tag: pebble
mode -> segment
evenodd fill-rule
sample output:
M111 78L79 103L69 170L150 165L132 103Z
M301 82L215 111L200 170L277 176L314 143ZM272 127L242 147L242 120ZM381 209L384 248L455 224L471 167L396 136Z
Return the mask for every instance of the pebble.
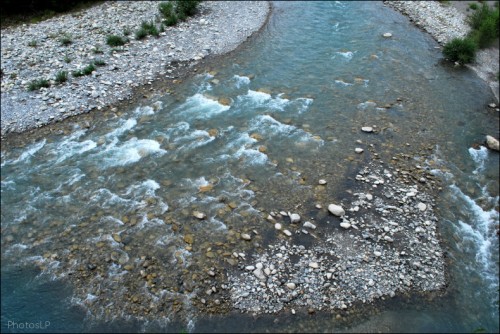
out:
M364 152L364 149L360 148L355 148L355 152L359 154Z
M292 236L292 233L287 229L286 229L282 231L284 232L283 233L288 236L290 236L288 237Z
M242 233L241 236L241 237L243 240L247 240L247 241L251 240L251 236L250 235L246 233Z
M282 228L282 224L278 223L276 223L275 222L274 227L276 230L281 230Z
M293 290L296 288L296 284L294 283L290 283L292 282L286 284L286 285L288 289Z
M388 33L384 33L383 36L383 37L388 38L392 37L392 33L386 32Z
M369 126L365 126L367 127L362 127L361 129L362 131L367 133L371 133L373 132L373 128Z
M323 185L327 184L327 181L323 179L320 179L318 182L319 185Z
M349 229L351 226L351 224L346 222L341 222L340 225L342 227L345 229Z
M316 229L316 225L315 225L308 221L306 221L303 225L304 227L312 229Z
M309 267L314 268L312 269L316 269L319 268L319 264L316 262L310 262L309 265Z
M201 220L206 218L206 214L203 213L198 211L193 211L193 216Z
M291 223L296 223L300 222L301 218L300 215L294 213L289 216L291 221Z
M345 215L345 211L342 207L342 206L334 204L329 204L328 209L329 212L336 216L340 217L344 215Z
M417 208L421 211L425 211L427 209L427 205L424 203L420 202L417 204Z

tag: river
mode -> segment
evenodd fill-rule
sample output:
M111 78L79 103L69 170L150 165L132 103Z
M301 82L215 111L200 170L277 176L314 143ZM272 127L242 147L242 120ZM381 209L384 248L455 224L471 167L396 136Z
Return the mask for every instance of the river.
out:
M437 42L380 2L324 2L276 2L267 27L243 46L177 86L172 92L123 110L94 116L89 128L78 118L68 121L70 129L1 148L2 332L157 331L182 332L482 332L498 332L499 270L498 243L499 155L479 145L487 134L498 134L498 116L486 107L493 97L487 85L468 69L454 67L444 61ZM234 250L248 254L261 251L281 238L265 220L269 212L296 211L322 225L332 216L315 209L315 204L346 201L358 170L375 159L390 165L406 157L409 165L426 171L437 179L434 191L436 222L446 262L447 287L436 296L407 292L366 305L356 304L348 310L285 311L275 314L242 313L233 310L228 299L207 314L198 300L205 295L203 272L239 272L230 260ZM366 134L359 129L371 125L375 133ZM326 191L317 185L320 178L327 181ZM241 240L243 233L251 235L252 241ZM304 245L315 245L312 237Z

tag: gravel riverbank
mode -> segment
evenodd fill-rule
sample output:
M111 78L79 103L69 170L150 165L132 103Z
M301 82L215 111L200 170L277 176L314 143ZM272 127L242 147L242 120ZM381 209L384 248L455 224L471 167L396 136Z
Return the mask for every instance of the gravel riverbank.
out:
M206 57L230 52L263 26L271 9L268 1L247 1L235 2L203 1L199 7L199 13L174 27L168 27L156 38L150 36L142 40L135 40L134 33L144 21L159 20L158 1L124 1L114 2L110 1L82 12L57 17L38 23L3 29L1 33L1 138L11 132L19 133L64 119L71 116L109 107L133 98L136 88L149 85L158 80L174 80L178 75L178 67L190 68ZM130 32L129 43L121 47L112 48L106 44L106 36L111 35L123 36L126 31ZM79 77L70 76L72 72L83 68L96 60L101 60L106 64L96 69L91 75ZM28 84L36 79L52 80L51 87L29 92ZM65 83L57 84L53 81L58 71L67 71L69 79ZM73 42L65 47L60 40L68 36Z

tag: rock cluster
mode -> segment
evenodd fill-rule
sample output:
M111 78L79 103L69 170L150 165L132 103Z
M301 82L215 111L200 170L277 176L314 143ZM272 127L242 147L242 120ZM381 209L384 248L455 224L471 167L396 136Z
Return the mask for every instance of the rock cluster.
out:
M394 296L399 293L411 291L438 291L445 286L443 251L439 243L432 197L415 185L409 185L395 175L399 172L370 163L356 175L357 185L353 192L354 198L342 216L338 210L343 209L340 205L331 204L328 209L333 215L334 222L314 225L314 243L301 244L293 238L280 239L265 250L242 262L241 272L228 274L227 288L233 306L243 312L271 313L303 307L310 310L347 309L357 302L365 303ZM309 233L299 229L294 235ZM318 231L324 234L318 238ZM262 269L256 272L253 267Z

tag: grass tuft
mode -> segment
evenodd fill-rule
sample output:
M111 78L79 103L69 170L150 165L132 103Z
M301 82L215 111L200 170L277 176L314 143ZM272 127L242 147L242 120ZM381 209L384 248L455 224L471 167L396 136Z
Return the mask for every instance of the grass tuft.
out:
M58 71L55 77L55 82L59 84L61 84L67 81L68 77L68 72L64 71Z
M28 86L28 91L33 91L38 90L43 87L47 87L46 88L50 87L50 84L48 80L44 79L35 79L37 80L33 80Z
M108 45L113 47L125 45L127 41L126 39L120 36L114 35L109 35L106 40L107 44Z

